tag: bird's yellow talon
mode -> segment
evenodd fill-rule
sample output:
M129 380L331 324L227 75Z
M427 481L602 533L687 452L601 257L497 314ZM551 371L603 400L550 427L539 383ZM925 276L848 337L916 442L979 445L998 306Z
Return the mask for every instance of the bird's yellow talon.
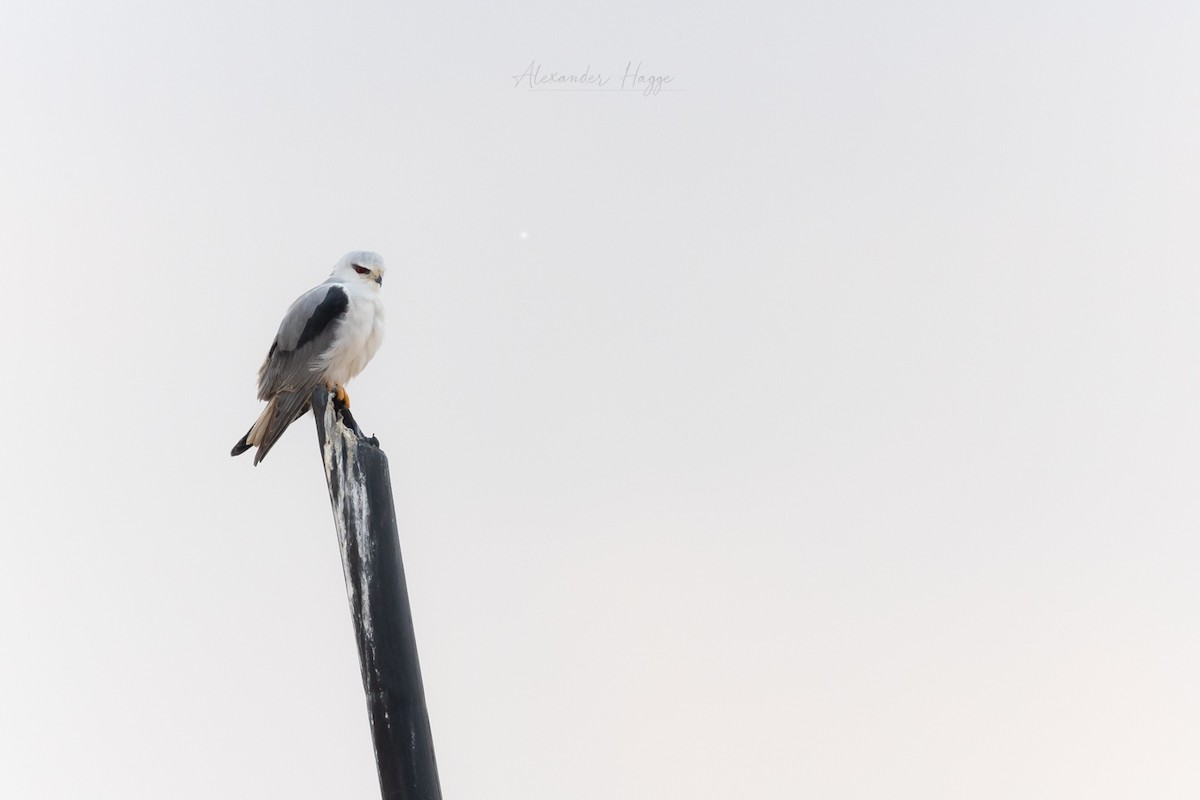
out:
M345 389L341 384L336 385L335 394L336 399L346 408L350 408L350 400L348 394Z

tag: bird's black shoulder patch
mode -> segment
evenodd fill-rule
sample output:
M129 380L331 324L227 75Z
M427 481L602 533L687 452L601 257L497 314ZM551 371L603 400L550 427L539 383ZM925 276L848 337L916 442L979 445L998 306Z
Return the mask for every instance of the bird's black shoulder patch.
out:
M347 294L340 286L332 285L305 325L297 344L297 349L313 340L344 314L348 307L349 299Z

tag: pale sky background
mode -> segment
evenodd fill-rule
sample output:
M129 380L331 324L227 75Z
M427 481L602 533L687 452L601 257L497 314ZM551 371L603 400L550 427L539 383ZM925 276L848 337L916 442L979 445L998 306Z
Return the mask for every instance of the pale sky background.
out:
M351 391L357 418L388 452L442 786L448 800L1194 798L1200 795L1200 370L1200 241L1200 7L1193 3L746 3L692 6L641 1L493 9L471 4L11 3L0 26L0 258L7 281L0 324L8 386L0 573L0 798L369 798L379 796L349 613L311 417L295 425L258 469L227 454L258 412L254 376L284 309L350 249L377 249L387 260L388 339ZM512 81L534 59L546 70L620 75L630 59L686 92L531 92Z

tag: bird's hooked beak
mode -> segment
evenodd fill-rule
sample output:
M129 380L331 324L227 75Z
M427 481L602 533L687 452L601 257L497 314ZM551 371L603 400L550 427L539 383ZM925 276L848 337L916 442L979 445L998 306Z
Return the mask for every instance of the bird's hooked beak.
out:
M377 275L374 280L378 285L382 286L383 280L383 276L381 275Z

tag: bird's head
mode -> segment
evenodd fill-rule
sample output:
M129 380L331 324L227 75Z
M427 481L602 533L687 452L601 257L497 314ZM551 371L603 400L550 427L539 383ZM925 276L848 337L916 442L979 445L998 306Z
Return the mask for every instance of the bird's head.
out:
M331 275L340 279L352 285L359 282L370 286L377 290L382 284L386 268L382 258L378 253L367 251L352 251L343 256L336 264Z

